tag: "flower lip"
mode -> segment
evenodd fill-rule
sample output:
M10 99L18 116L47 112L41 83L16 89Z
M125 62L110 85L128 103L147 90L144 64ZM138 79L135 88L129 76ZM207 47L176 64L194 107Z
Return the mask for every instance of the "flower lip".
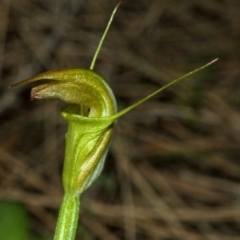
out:
M48 87L49 89L49 86L53 83L46 83L44 84L40 83L42 84L35 86L37 87L32 88L30 96L31 101L32 100L36 98L37 99L46 98L51 96L47 96L47 94L44 98L44 94L43 94Z

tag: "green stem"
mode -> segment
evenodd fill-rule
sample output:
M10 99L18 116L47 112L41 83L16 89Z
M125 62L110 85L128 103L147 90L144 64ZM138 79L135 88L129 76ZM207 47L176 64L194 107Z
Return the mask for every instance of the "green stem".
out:
M62 202L60 210L56 228L54 238L54 240L74 240L75 238L79 215L80 205L80 200L79 196L75 195L65 195Z

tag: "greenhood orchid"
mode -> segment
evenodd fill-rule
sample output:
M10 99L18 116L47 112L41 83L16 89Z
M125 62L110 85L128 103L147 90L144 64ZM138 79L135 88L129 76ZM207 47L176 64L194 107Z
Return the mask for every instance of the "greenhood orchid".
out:
M66 136L66 145L63 174L62 178L64 191L64 196L60 211L54 240L73 240L75 237L79 213L80 199L80 195L89 187L102 171L116 120L120 117L149 99L163 90L181 80L201 70L216 61L216 59L205 65L179 78L174 80L131 106L119 112L117 110L116 99L110 87L105 79L93 70L95 62L114 15L118 6L114 10L93 59L90 69L79 68L55 70L42 73L34 77L13 85L16 86L23 84L45 80L44 83L37 86L32 89L31 94L32 99L58 98L69 104L61 110L62 117L68 122L68 130Z

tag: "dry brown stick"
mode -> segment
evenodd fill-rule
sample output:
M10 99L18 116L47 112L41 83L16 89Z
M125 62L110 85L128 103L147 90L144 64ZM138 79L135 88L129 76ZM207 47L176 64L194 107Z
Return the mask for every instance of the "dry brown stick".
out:
M178 194L179 191L177 191L171 186L170 182L166 181L163 176L162 176L160 171L157 172L151 165L146 162L145 162L140 165L140 167L141 173L157 188L161 191L162 187L165 190L166 194L164 194L164 198L165 197L167 202L175 209L179 208L179 209L183 208L187 208L187 205L181 198ZM198 229L199 227L202 231L198 234L201 235L201 232L207 240L221 240L222 236L215 232L215 231L210 224L206 221L207 222L202 222L198 224ZM179 217L181 220L181 217L179 213ZM170 201L170 196L171 198L172 201ZM178 179L180 180L175 180L177 181L182 180Z
M167 180L174 186L179 189L180 188L191 191L195 192L195 194L199 194L200 193L204 195L210 199L218 199L218 201L226 201L230 198L225 193L230 194L234 196L240 196L240 187L238 183L232 182L231 181L215 177L205 176L195 173L193 177L192 178L184 179L182 177L182 181L178 181L178 180L175 175L166 172L162 172L162 173ZM194 182L192 181L194 178Z
M124 211L124 218L125 238L131 240L135 240L136 238L136 229L135 224L136 226L134 215L135 208L133 198L131 183L129 179L129 175L131 174L128 164L128 160L129 160L122 149L121 144L122 146L121 142L114 142L112 149L116 159L117 168L118 172L119 180L121 187L121 193L124 205L124 206L128 206L128 209L124 208L124 209L128 211Z
M11 0L6 0L8 1L3 1L0 3L1 13L1 17L0 34L0 87L1 85L3 65L4 55L5 48L5 44L7 32L8 23L9 19L9 11L11 4Z
M56 220L52 213L48 212L43 205L41 206L40 204L39 206L33 205L28 204L27 208L40 220L42 220L40 221L46 225L49 230L54 231L56 223Z
M119 237L115 234L111 233L104 224L99 221L96 219L94 219L89 216L83 215L85 216L81 218L81 222L90 230L92 234L97 236L99 239L106 240L119 240Z
M153 189L143 177L140 173L140 172L136 170L130 162L129 161L130 172L131 170L131 175L130 175L133 182L138 188L146 199L152 206L159 215L161 217L167 222L170 229L173 234L176 238L182 239L186 239L187 233L182 225L179 220L178 215L176 212L174 212L164 200L157 196L157 195ZM166 212L162 215L162 211Z
M19 201L25 203L26 205L46 207L54 208L55 209L59 207L61 198L60 193L59 195L53 194L54 195L46 194L35 194L23 191L16 188L13 188L9 189L2 189L0 192L0 199L4 199L11 200Z
M232 207L217 207L209 209L210 208L195 208L187 207L177 208L176 211L178 215L180 221L191 222L195 223L196 222L214 222L229 221L233 220L233 221L237 220L240 213L240 208L236 206ZM123 212L127 212L131 210L126 205L125 207L117 205L110 205L94 201L90 201L88 207L91 210L96 214L108 218L122 218ZM158 220L167 218L167 212L163 210L161 216L153 209L146 209L142 207L137 207L136 205L133 217L137 220L142 220L147 219L151 220L153 219Z
M9 153L0 148L0 161L6 165L7 165L10 170L13 167L17 169L19 174L22 178L28 185L33 187L43 192L48 193L50 190L53 194L55 192L53 187L48 184L42 177L36 174L34 170L28 167L24 162L25 161L20 161L15 157Z

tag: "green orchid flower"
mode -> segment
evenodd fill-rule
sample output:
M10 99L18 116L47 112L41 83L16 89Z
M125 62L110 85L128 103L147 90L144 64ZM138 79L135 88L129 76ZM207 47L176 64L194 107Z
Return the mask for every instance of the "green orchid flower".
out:
M66 136L66 146L63 171L62 179L63 183L64 195L59 214L54 240L73 240L75 237L79 214L80 200L81 195L94 181L101 173L108 150L116 120L131 110L135 108L155 95L179 81L197 72L218 60L216 59L205 65L179 78L174 80L136 103L118 113L117 109L115 96L107 82L102 76L93 71L94 65L115 13L120 3L119 3L114 10L92 61L90 69L79 68L50 71L41 74L11 86L16 86L28 83L45 80L45 83L33 88L31 92L31 99L58 98L69 104L61 110L62 117L68 122L68 130Z

